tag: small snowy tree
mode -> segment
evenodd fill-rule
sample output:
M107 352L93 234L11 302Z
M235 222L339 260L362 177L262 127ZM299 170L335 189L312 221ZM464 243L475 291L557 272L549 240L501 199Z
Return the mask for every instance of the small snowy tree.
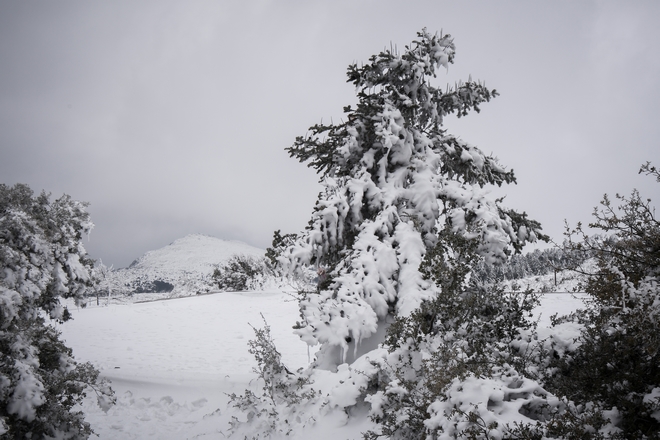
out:
M283 256L292 271L311 266L328 275L316 293L304 294L300 301L302 319L296 331L309 345L321 344L316 366L333 370L343 362L351 362L384 341L386 329L397 316L408 316L425 302L432 301L438 294L439 286L421 273L420 266L428 252L446 244L439 241L440 234L446 231L460 236L473 243L476 254L489 262L504 261L513 252L542 236L539 224L487 197L484 186L515 182L513 171L508 171L494 158L443 130L443 117L453 113L462 118L498 94L472 79L443 90L431 84L438 67L446 67L454 61L455 48L450 35L431 35L424 29L415 41L402 52L387 50L371 57L367 64L348 66L348 79L357 89L358 106L344 108L348 120L339 124L312 126L307 136L301 137L287 150L291 156L318 170L323 189L317 201L308 227Z
M292 419L290 423L287 416L293 410L296 420L302 424L304 419L311 417L296 407L303 402L314 398L316 393L309 385L309 378L301 374L292 373L282 362L281 355L276 348L269 327L262 314L264 322L264 328L253 328L256 337L248 342L249 351L255 358L257 365L253 370L258 376L259 381L262 386L258 395L248 389L241 396L233 393L229 396L231 405L239 410L247 416L247 420L255 434L251 439L271 438L277 434L291 435L295 424ZM234 416L231 422L231 433L240 435L246 424Z
M91 293L96 297L96 305L99 306L100 304L101 297L105 298L108 304L110 297L114 292L116 294L122 290L121 281L114 275L112 266L110 267L106 266L101 260L95 262L91 275L94 288Z
M80 403L88 386L97 394L99 403L105 410L113 402L112 391L98 376L98 371L89 364L79 364L73 359L71 350L59 339L59 332L45 320L49 318L61 322L71 319L68 310L60 304L59 297L81 299L91 283L92 263L81 243L82 235L89 232L93 226L83 204L66 195L52 202L45 193L35 197L28 186L19 184L12 187L0 184L0 434L10 438L55 438L78 439L88 438L92 431L81 412L73 410L74 405Z
M227 291L240 291L253 290L263 285L267 269L268 271L265 258L259 258L243 255L234 255L225 263L216 267L212 275L212 278L220 290Z

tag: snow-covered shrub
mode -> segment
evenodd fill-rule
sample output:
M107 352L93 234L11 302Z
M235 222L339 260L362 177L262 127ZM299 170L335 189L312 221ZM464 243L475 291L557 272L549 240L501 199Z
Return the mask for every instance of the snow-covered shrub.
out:
M322 275L310 268L294 272L288 272L282 263L282 259L283 255L291 245L293 245L298 238L298 234L281 234L280 230L274 231L271 247L266 249L265 260L268 274L275 278L277 286L286 289L292 289L299 294L304 295L309 292L316 290L319 284L319 279Z
M45 192L35 198L29 187L19 184L12 187L0 184L0 434L8 438L56 438L79 439L88 438L92 431L81 412L71 410L80 401L89 387L96 392L101 406L106 409L113 401L112 392L106 384L98 379L98 372L90 364L78 364L73 358L70 351L59 338L59 333L45 320L49 318L62 322L71 318L68 310L60 304L59 296L80 301L91 284L92 261L88 259L82 243L82 235L89 232L93 226L83 204L65 195L52 203Z
M107 298L114 293L116 295L122 291L121 286L116 277L113 276L112 267L109 267L103 264L101 260L97 260L95 263L91 274L92 278L93 289L91 289L87 292L87 296L94 296L96 300L96 306L100 305L100 298ZM86 302L80 305L86 308Z
M275 345L270 332L270 328L264 318L264 328L253 328L255 335L255 339L248 341L249 351L255 358L258 366L253 369L262 385L260 394L256 394L248 388L241 396L234 393L230 395L230 404L246 415L246 420L240 420L234 416L231 423L231 430L233 434L240 433L242 429L247 429L255 436L251 438L270 438L274 433L288 435L296 425L303 425L312 416L304 412L304 405L317 395L315 390L311 388L309 379L301 370L294 374L282 363L281 356Z
M649 200L643 200L635 190L630 197L616 195L621 204L616 209L606 195L594 214L595 220L589 227L601 230L605 235L587 236L579 224L574 231L568 231L567 247L579 251L586 251L596 255L596 271L586 272L587 280L585 289L593 299L590 306L563 320L576 320L584 327L574 349L553 358L551 375L546 380L549 389L572 400L585 407L595 407L610 415L611 422L620 429L624 438L660 438L660 226ZM660 183L660 173L647 163L640 171L655 176Z
M386 344L390 354L381 366L379 391L366 398L372 405L371 418L379 424L379 429L368 432L366 437L375 439L382 436L395 439L427 438L501 438L515 422L526 425L542 417L560 402L548 394L534 378L536 361L540 354L540 348L536 341L535 322L531 321L532 310L539 302L532 292L509 292L467 281L471 268L478 257L476 244L462 236L444 231L436 247L427 253L421 267L425 279L441 287L436 297L425 302L409 316L399 316L389 329Z
M285 274L281 264L280 259L287 248L291 246L297 239L297 234L286 234L282 235L280 229L273 232L273 239L270 247L266 249L265 258L266 256L266 263L268 267L273 273L282 276L286 275Z
M264 258L258 258L242 255L234 255L225 263L217 267L214 271L212 277L220 290L229 291L239 291L254 290L263 286L268 270Z

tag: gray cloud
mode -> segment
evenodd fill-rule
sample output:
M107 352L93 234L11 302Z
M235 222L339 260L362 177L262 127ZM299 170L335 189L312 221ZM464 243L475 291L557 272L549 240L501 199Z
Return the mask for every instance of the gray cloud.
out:
M516 170L519 185L506 189L508 205L530 212L554 238L560 238L564 219L586 221L603 193L628 192L635 186L650 197L658 193L654 183L635 174L644 160L659 162L658 127L660 30L656 26L660 8L655 2L556 2L550 3L413 1L402 8L400 2L364 0L324 2L281 1L107 2L4 2L0 4L0 171L3 183L23 182L58 195L64 192L89 203L96 226L86 247L92 255L121 268L146 251L166 244L188 233L199 232L267 247L273 230L297 231L306 225L318 188L316 176L304 166L288 158L283 149L315 122L340 119L342 107L355 101L352 88L344 82L347 64L363 60L391 43L400 47L410 42L421 27L452 33L457 45L457 63L437 79L452 82L473 75L502 93L480 113L460 120L448 118L447 127Z

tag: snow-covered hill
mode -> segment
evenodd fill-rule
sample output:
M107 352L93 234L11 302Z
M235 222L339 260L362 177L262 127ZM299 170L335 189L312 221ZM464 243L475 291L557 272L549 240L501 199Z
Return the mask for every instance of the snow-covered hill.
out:
M131 264L128 270L145 270L155 273L190 272L211 273L215 264L222 263L237 254L258 257L264 256L265 251L239 241L228 241L202 234L190 234L173 242L162 248L148 252Z
M211 275L215 267L226 262L234 255L243 255L253 257L263 257L265 251L239 241L228 241L202 234L192 234L177 240L162 248L148 252L133 262L129 267L112 271L108 277L108 284L112 289L114 295L138 294L145 299L155 299L154 296L177 297L207 292L213 289Z

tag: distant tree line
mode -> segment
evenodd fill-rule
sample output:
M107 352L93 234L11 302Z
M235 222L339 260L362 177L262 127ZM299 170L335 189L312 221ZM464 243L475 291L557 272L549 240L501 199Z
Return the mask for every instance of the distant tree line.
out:
M541 250L537 249L530 253L513 255L507 262L500 264L490 264L483 260L475 264L472 273L472 278L476 281L484 283L492 283L520 279L533 276L540 276L567 269L574 269L581 265L585 260L589 258L590 254L583 250L575 250L557 247Z

